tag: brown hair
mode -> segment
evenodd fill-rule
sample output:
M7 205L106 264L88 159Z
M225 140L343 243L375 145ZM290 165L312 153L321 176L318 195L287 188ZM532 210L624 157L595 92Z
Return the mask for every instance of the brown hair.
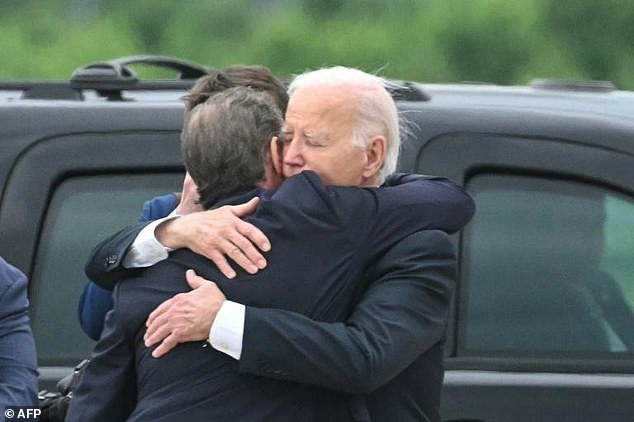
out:
M198 79L188 94L183 97L185 104L186 111L189 112L199 104L203 103L210 97L229 88L241 86L251 88L257 91L265 92L269 94L281 112L282 116L285 114L288 101L288 95L285 87L283 83L273 75L271 71L267 67L259 65L234 65L221 70L213 70L208 74Z

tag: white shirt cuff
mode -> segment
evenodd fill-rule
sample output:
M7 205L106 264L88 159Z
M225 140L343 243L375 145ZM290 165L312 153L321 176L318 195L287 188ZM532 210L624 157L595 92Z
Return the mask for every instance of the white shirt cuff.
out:
M213 348L228 355L239 361L241 355L245 316L245 306L235 302L225 300L218 312L210 330L209 338L209 342Z
M123 267L128 268L138 268L151 266L167 258L171 249L166 247L159 242L155 235L155 230L158 225L166 221L176 217L176 215L169 214L169 216L156 220L144 227L138 234L123 260Z

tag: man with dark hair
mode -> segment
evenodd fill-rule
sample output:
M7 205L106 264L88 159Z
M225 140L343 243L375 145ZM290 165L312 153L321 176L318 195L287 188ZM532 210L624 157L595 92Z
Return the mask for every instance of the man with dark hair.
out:
M183 344L161 359L154 359L144 344L145 320L148 313L165 299L189 289L183 275L188 268L217 281L228 298L255 306L268 305L301 313L318 320L335 321L345 318L353 301L364 288L361 275L366 265L407 234L430 227L428 222L443 221L433 197L446 189L454 189L449 182L431 181L423 176L401 176L388 181L390 188L325 187L314 172L307 170L287 179L274 194L255 187L263 180L268 147L281 128L281 115L267 95L245 88L232 88L211 97L188 113L182 135L182 151L186 167L198 187L201 205L206 208L259 195L263 202L248 220L263 231L275 246L269 254L270 266L254 275L243 272L234 281L224 278L217 267L203 257L185 249L173 252L168 259L119 284L115 291L115 307L108 317L105 331L72 402L68 420L117 420L128 417L132 420L217 420L221 419L294 421L350 420L349 396L321 388L241 374L233 360L224 354L195 343ZM366 178L374 180L383 163L383 149L379 147L361 164ZM306 273L306 260L313 262L312 271ZM225 190L220 195L214 185L222 186ZM109 385L106 391L98 386Z
M26 277L23 273L0 257L0 412L4 413L6 406L35 406L37 402L37 360L34 341L29 322L28 311L29 303L27 297L27 282Z
M284 86L266 67L257 65L234 65L221 70L213 70L196 81L188 94L183 97L186 115L196 106L203 103L210 97L231 87L244 86L269 94L283 116L288 102L288 95ZM78 312L80 324L85 333L94 340L98 340L102 332L105 315L112 307L111 289L104 288L92 282L87 282L79 301ZM185 175L182 193L178 196L174 194L163 195L145 203L139 221L145 222L156 220L169 214L180 215L202 210L189 196L198 196L189 174ZM248 242L242 242L244 253L239 255L245 258L235 260L247 270L253 272L258 270L254 263L265 258ZM254 241L266 241L265 236L253 226L234 220L234 224L241 228L245 238ZM228 207L224 210L233 216L244 216L253 212L256 200L241 206ZM235 245L227 243L225 248L220 247L215 261L226 275L229 270L225 258L220 252L226 253L229 247L232 252ZM207 230L213 230L216 226L208 220L201 220L199 227L201 237L209 236ZM281 178L267 168L267 178L273 183L281 183ZM113 282L124 275L118 273L111 276ZM153 232L155 227L148 227L148 232ZM128 266L135 266L135 262L129 262Z
M262 183L266 185L264 164L267 160L270 142L275 137L279 136L281 127L281 113L272 103L265 101L266 94L257 95L246 89L231 88L218 95L218 100L208 100L188 115L182 135L182 155L188 171L196 185L200 198L199 202L203 209L210 209L222 199L249 190ZM266 186L273 189L278 186Z
M199 104L203 103L210 97L228 88L242 86L251 88L257 91L265 92L270 95L272 99L283 115L285 114L288 101L288 94L284 86L272 73L269 68L259 65L232 65L220 71L211 71L209 75L199 78L193 86L187 95L183 97L186 111L190 111Z

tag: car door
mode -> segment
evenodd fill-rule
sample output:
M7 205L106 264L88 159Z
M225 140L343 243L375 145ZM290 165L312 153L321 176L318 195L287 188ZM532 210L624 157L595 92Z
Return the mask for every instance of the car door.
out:
M463 183L475 200L477 209L474 219L462 233L459 245L460 276L450 330L442 413L446 420L470 418L485 421L631 421L634 385L634 159L631 154L610 146L610 136L618 135L607 131L595 143L564 138L494 133L456 133L440 135L429 141L420 152L417 164L419 172L441 174Z
M0 211L0 225L2 232L0 239L0 251L4 257L30 275L29 289L32 325L37 347L41 381L40 388L54 389L54 383L69 373L70 369L90 354L94 343L82 332L78 322L77 307L80 295L87 279L83 271L89 252L101 239L125 226L136 222L144 201L157 195L180 191L183 173L178 145L179 129L170 130L135 130L66 134L56 135L37 140L17 159L8 175Z

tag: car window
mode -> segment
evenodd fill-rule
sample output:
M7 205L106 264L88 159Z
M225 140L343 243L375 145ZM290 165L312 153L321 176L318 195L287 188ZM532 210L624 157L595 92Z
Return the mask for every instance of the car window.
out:
M500 174L474 176L467 185L476 202L478 211L465 236L465 279L469 283L463 289L464 321L461 351L466 355L480 355L484 352L535 356L557 353L620 353L634 350L634 201L630 197L603 187L571 180Z
M144 200L180 189L182 174L136 174L131 175L77 177L66 179L54 190L44 221L30 287L31 296L32 324L41 365L60 365L75 364L90 353L93 343L80 329L77 309L79 298L87 279L84 273L84 266L91 250L99 241L127 225L137 222Z

